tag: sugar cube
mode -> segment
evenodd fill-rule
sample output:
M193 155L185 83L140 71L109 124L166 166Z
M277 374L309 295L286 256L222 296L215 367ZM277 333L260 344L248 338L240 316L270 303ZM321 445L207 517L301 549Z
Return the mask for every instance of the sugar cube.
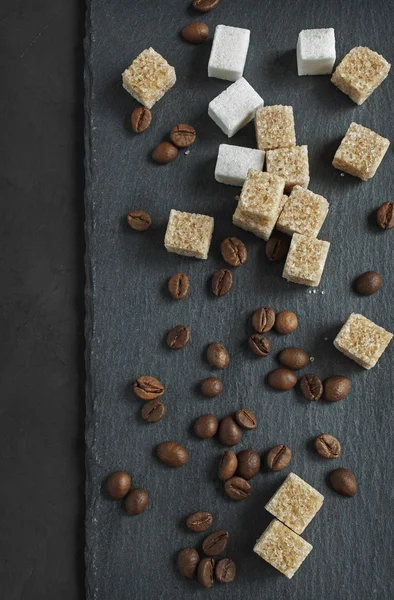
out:
M334 346L345 355L366 369L370 369L375 366L387 347L393 337L392 334L360 314L352 313L349 317L336 337L334 341Z
M158 53L153 48L149 48L140 53L128 68L122 73L123 86L129 94L142 104L148 108L152 108L155 103L162 98L167 91L175 84L176 80L175 68L169 65L167 61Z
M182 255L203 259L207 259L214 227L214 218L205 215L178 211L171 209L165 237L165 248L170 252Z
M293 189L280 215L276 226L278 230L291 235L294 233L309 235L315 237L317 236L323 224L328 212L329 206L329 202L323 197L297 185Z
M314 547L275 518L268 526L256 543L254 547L254 552L289 579L291 579Z
M209 103L208 112L209 115L228 137L232 137L238 131L253 119L257 108L263 105L264 101L244 78L240 78L215 98Z
M283 177L286 181L285 188L285 192L289 192L297 185L307 188L310 180L309 173L308 147L305 145L301 146L296 146L288 148L281 148L267 151L266 156L266 168L267 172Z
M324 29L314 29L302 30L299 34L297 44L297 59L298 75L318 75L331 74L333 69L336 58L335 41L335 35L333 27Z
M389 140L361 125L352 122L350 125L346 134L337 150L332 163L335 168L366 181L374 176L390 144Z
M384 80L387 76L390 70L391 66L381 55L371 50L367 47L355 47L346 55L337 67L331 79L332 83L353 100L356 104L361 105Z
M289 281L300 284L315 287L319 285L321 279L329 249L330 243L326 241L319 240L311 236L294 233L292 239L283 272L283 277Z
M265 154L263 151L259 150L225 144L220 144L215 171L215 179L221 183L238 186L242 186L247 177L248 170L251 169L262 171L264 162Z
M233 216L233 224L243 229L252 233L266 241L269 239L274 228L277 217L274 217L269 221L263 225L259 224L254 220L244 215L237 205L236 211ZM278 214L279 215L284 205L288 198L286 195L283 195L279 205Z
M258 108L256 112L255 117L255 128L257 141L257 145L260 150L269 150L279 148L296 146L296 139L293 110L292 106L276 105Z
M250 36L250 30L241 28L222 25L218 25L215 30L214 37L208 67L208 76L231 81L235 81L242 77L248 51Z

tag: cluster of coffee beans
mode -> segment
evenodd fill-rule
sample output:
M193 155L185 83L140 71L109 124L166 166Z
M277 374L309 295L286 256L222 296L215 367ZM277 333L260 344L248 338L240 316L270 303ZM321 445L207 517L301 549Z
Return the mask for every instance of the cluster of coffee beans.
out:
M121 471L110 474L106 479L105 488L108 495L115 500L123 500L123 506L126 513L130 515L137 515L145 512L148 505L149 496L147 491L143 488L135 488L131 489L131 478L128 472Z
M173 127L170 133L170 141L165 141L158 144L154 149L152 153L152 159L159 164L168 164L177 158L179 150L179 148L185 148L193 144L196 138L196 130L191 125L180 123Z
M194 432L196 436L202 439L209 439L218 434L218 438L221 444L228 447L232 447L240 442L242 435L242 429L251 430L256 428L257 424L257 420L254 414L246 408L242 408L236 412L235 416L229 416L225 417L219 422L218 418L212 414L204 414L197 418L194 423Z
M250 336L248 341L249 347L256 356L261 357L265 357L269 355L272 349L271 342L266 333L274 329L278 334L285 335L291 333L297 329L298 325L298 320L296 314L290 311L283 311L276 313L272 307L264 306L255 311L252 318L252 326L256 332Z
M145 423L155 423L161 420L166 415L166 407L159 399L164 393L164 386L159 380L151 376L142 376L137 378L137 379L133 385L133 391L139 398L145 401L145 403L141 411L141 416Z

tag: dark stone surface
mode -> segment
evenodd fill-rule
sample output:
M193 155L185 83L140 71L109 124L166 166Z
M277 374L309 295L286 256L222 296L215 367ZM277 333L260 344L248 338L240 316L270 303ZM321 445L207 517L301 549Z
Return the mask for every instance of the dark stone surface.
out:
M393 436L392 400L394 344L389 348L378 366L368 373L335 350L331 341L351 311L361 312L393 332L392 232L379 233L370 214L384 201L391 199L392 148L373 179L368 183L341 174L331 166L332 156L352 119L390 138L392 131L393 75L359 108L331 84L329 77L297 77L295 46L301 28L335 26L338 59L355 45L366 44L392 61L391 4L382 0L372 4L356 2L249 1L223 0L217 9L201 17L183 0L160 2L93 0L87 48L87 161L88 309L87 536L88 600L205 598L207 593L194 582L182 580L175 571L174 556L182 546L200 545L204 536L186 532L183 519L194 510L211 510L215 519L214 527L228 529L232 537L226 554L238 563L238 579L230 586L218 586L209 594L219 598L362 600L393 597L393 510L391 449ZM214 167L219 143L229 141L207 116L207 105L229 82L206 78L210 42L198 47L188 45L178 37L183 26L198 17L210 24L210 40L217 23L251 28L251 43L244 76L269 104L281 103L294 105L298 143L310 145L311 189L329 198L332 207L319 237L332 243L322 283L316 293L281 279L282 264L268 264L262 241L231 225L237 189L214 182ZM245 503L231 503L216 476L218 457L223 450L215 440L202 441L192 436L191 422L204 411L224 416L246 406L258 416L258 430L244 433L236 451L249 447L264 453L275 444L289 444L294 454L291 469L326 495L324 507L303 535L315 548L291 583L252 552L253 544L271 519L263 507L290 469L278 474L263 472L252 481L253 494ZM266 373L277 365L275 354L288 345L304 347L315 360L310 369L323 377L344 373L353 379L349 398L336 404L305 402L298 392L275 393L265 384ZM139 137L131 133L128 121L136 102L121 88L121 72L144 48L152 46L177 68L178 83L153 109L152 127ZM209 261L197 261L166 253L162 243L170 208L206 213L215 217L215 231ZM299 318L300 328L288 338L270 333L274 351L271 357L259 360L250 354L247 345L253 311L263 304L295 311ZM134 485L149 489L150 507L141 517L125 517L120 506L102 496L101 481L115 468L131 471ZM220 241L233 234L245 241L249 255L246 265L234 271L235 285L226 298L215 298L209 291L209 276L224 264L220 256ZM132 394L130 382L142 373L157 376L166 386L167 416L157 425L144 425L138 416L142 403ZM150 153L178 121L195 125L198 137L188 156L181 151L176 161L164 167L151 163ZM207 344L215 339L230 349L231 363L223 373L224 393L215 400L204 399L198 392L198 382L212 373L202 355ZM154 446L165 440L176 440L188 449L191 459L183 469L170 470L155 459ZM329 470L341 466L354 470L360 488L355 499L340 498L326 485ZM350 288L355 276L368 269L377 269L384 277L384 288L369 299L356 296ZM333 433L343 445L343 455L335 464L322 460L313 450L312 440L321 432ZM191 294L182 302L173 302L166 291L167 278L180 269L191 276ZM168 330L181 322L191 328L190 345L176 353L168 349L163 341ZM128 230L125 219L128 210L142 208L151 213L154 225L145 235ZM252 123L230 140L234 144L256 147Z

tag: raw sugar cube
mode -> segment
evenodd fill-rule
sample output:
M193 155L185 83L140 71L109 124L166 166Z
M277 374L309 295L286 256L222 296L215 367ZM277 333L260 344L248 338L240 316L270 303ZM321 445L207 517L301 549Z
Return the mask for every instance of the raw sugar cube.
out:
M252 233L266 241L268 240L275 226L275 221L277 217L263 225L259 224L251 218L244 216L238 206L233 216L233 224L243 229ZM283 194L278 211L278 216L288 198L288 197Z
M276 226L278 230L291 235L294 233L309 235L315 237L317 236L323 224L328 212L329 207L329 203L324 197L299 186L295 186L292 191L287 202L280 215Z
M302 30L299 34L297 44L297 59L298 75L318 75L331 74L333 69L336 58L335 41L335 35L333 27L324 29L314 29Z
M167 91L175 84L176 80L175 68L169 65L167 61L158 53L153 48L149 48L140 53L128 68L122 73L123 86L129 94L142 104L148 108L152 108L155 103L162 98Z
M256 112L255 119L255 128L257 141L257 145L260 150L269 150L279 148L296 146L296 139L293 110L292 106L276 105L259 108Z
M322 506L324 501L324 496L314 488L294 473L290 473L274 495L266 505L266 510L293 531L298 534L302 533L315 516Z
M292 578L313 548L314 547L275 518L271 522L256 543L254 547L254 552L289 579Z
M319 240L313 237L294 233L292 239L283 272L283 277L289 281L300 284L315 287L319 285L321 279L329 249L330 243L326 241Z
M165 237L165 248L170 252L182 255L203 259L207 259L214 227L214 219L209 216L198 214L178 211L171 209Z
M337 150L332 163L335 168L366 181L374 176L390 144L389 140L361 125L352 122L346 134Z
M367 47L355 47L347 54L337 67L331 79L332 83L353 100L356 104L361 105L384 80L387 76L390 70L391 66L381 55L371 50Z
M307 188L310 179L309 172L308 147L304 145L302 146L296 146L289 148L281 148L267 151L266 156L266 168L267 172L283 177L286 181L285 188L286 193L291 191L297 185Z
M244 78L240 78L215 98L209 103L208 112L209 115L228 137L232 137L238 131L253 119L257 108L264 104L263 100Z
M334 346L345 355L366 369L370 369L375 366L379 359L382 355L393 337L392 334L360 314L352 313L347 320L338 334L334 341Z
M247 176L249 169L262 171L264 162L265 154L263 151L259 150L225 144L220 144L215 171L215 179L221 183L238 186L242 186Z
M231 81L235 81L242 77L248 51L250 36L250 30L241 28L222 25L218 25L215 30L214 37L208 67L208 76Z

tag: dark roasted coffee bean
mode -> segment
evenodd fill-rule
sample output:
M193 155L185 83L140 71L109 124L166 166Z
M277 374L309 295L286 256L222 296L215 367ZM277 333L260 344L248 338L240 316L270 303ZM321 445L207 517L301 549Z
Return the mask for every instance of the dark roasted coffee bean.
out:
M288 311L283 311L278 313L277 313L274 326L276 331L280 334L285 335L291 333L297 329L298 325L298 321L297 317L294 312Z
M232 451L226 450L220 460L218 474L220 480L225 481L229 479L233 476L236 471L238 464L238 460L236 454Z
M252 320L252 324L255 330L259 333L265 333L271 330L275 322L275 311L270 307L260 307L253 315Z
M225 482L224 488L227 495L233 500L238 501L243 500L249 497L251 493L251 486L249 482L241 477L236 476L229 479Z
M205 554L210 557L219 555L226 549L229 542L229 535L228 531L224 530L218 530L211 533L204 541L202 547Z
M269 355L271 351L271 343L268 337L264 334L257 333L250 336L248 342L249 347L256 356L261 357L265 357Z
M335 459L340 457L341 453L341 445L339 441L333 436L329 434L320 434L315 440L315 447L319 455L324 458L331 459Z
M208 26L204 23L199 21L195 21L184 27L182 31L182 36L184 40L194 44L199 44L205 41L209 34L209 30Z
M383 279L378 272L372 271L368 271L359 276L356 280L354 284L355 291L359 294L363 296L369 296L377 292L382 286Z
M214 575L215 563L214 559L210 558L203 558L200 562L198 566L197 578L199 583L205 588L211 588L214 584Z
M188 327L184 325L178 325L172 329L168 332L166 340L167 344L171 349L176 350L184 348L190 340L190 331Z
M134 210L128 214L127 219L128 225L133 229L137 231L145 231L151 226L152 222L151 218L149 214L142 210Z
M178 124L173 127L170 133L170 138L172 143L179 148L183 148L189 146L195 142L196 137L196 133L195 129L191 126L187 124Z
M188 459L188 454L185 448L179 444L175 442L161 442L157 447L157 453L160 460L167 465L171 467L179 467L183 466L187 463Z
M348 394L350 390L351 384L350 380L346 377L342 376L333 376L326 379L324 383L324 400L331 402L336 402L341 400L345 398Z
M216 433L219 425L218 420L216 416L211 414L206 414L200 416L194 423L194 431L197 436L202 439L208 439L213 437Z
M244 408L236 411L235 419L239 426L245 429L250 430L256 429L257 421L256 416L249 410Z
M169 292L173 299L178 300L184 299L189 291L190 283L189 277L185 274L181 272L177 272L171 277L168 282L168 288Z
M227 416L220 423L218 432L219 440L223 445L231 447L237 444L240 440L243 432L231 416Z
M223 240L221 244L221 253L223 258L225 262L234 267L241 266L246 262L247 258L247 250L243 242L239 239L235 237L228 237Z
M217 270L213 276L211 287L212 291L215 296L223 296L227 294L231 290L233 283L233 277L231 271L224 268Z
M244 479L249 480L256 476L260 469L261 463L260 457L259 453L251 449L247 449L240 452L237 457L238 459L238 463L237 474Z
M162 142L153 150L152 155L152 159L156 162L160 164L166 164L173 161L178 155L178 150L176 146L169 142Z
M301 390L303 394L306 399L312 401L316 401L320 399L323 393L323 385L321 379L317 375L313 374L306 374L301 378L300 383Z
M279 356L279 362L284 366L290 369L296 370L305 368L309 364L310 360L309 355L303 350L299 348L295 347L289 347L282 350Z
M208 377L201 382L201 391L204 396L211 398L216 397L222 393L223 389L223 383L219 378L215 377Z
M164 394L164 387L162 383L157 379L151 376L142 376L137 379L133 385L133 390L136 395L143 400L148 401L158 398Z
M213 522L213 517L211 513L207 511L198 511L188 516L186 520L186 524L189 529L194 532L204 532L208 530L212 526Z
M177 566L180 573L183 576L190 579L193 579L196 573L200 560L199 554L195 548L183 548L178 552L177 559Z
M290 243L289 238L275 235L268 240L265 247L266 255L269 261L274 262L279 262L285 258L289 249Z
M128 514L133 515L138 515L142 513L147 509L149 498L148 492L142 488L135 488L128 493L124 500L124 509Z
M142 408L141 413L143 420L147 423L155 423L159 421L164 417L166 413L166 409L164 404L160 400L156 399L145 403Z
M134 133L140 133L146 130L150 126L152 119L152 113L148 108L141 106L133 110L131 117L131 126Z
M108 494L112 499L118 500L124 498L130 489L131 483L131 479L130 475L126 472L119 471L121 472L115 472L111 474L107 477L105 486Z
M215 576L216 580L220 583L230 583L235 580L236 574L236 566L235 562L231 559L227 558L222 558L224 559L219 560L215 568Z
M227 349L222 345L218 343L214 342L215 343L210 343L207 349L207 359L210 365L215 368L220 369L224 369L229 363L229 355Z
M356 494L357 490L357 485L356 480L354 474L350 471L344 468L339 468L331 472L330 477L330 481L333 488L336 492L344 496L352 497Z
M295 386L297 382L297 377L294 372L288 369L284 368L279 368L272 371L268 374L267 381L270 386L274 389L280 391L285 391L289 390Z
M277 445L269 451L266 461L268 468L273 471L278 472L282 470L288 466L292 458L292 454L291 450L288 446L284 445Z
M377 212L377 223L379 227L385 230L394 228L394 202L384 202L379 208Z
M213 9L218 5L220 0L193 0L193 7L200 12L207 12Z

